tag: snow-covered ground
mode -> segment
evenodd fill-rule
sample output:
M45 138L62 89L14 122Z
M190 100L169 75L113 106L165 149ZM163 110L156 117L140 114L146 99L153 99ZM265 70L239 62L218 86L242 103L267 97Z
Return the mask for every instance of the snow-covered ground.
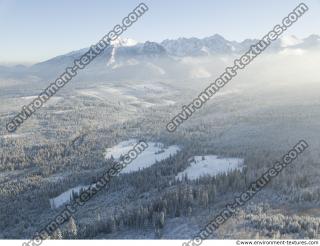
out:
M8 134L0 136L0 138L8 139L13 138L19 138L26 137L30 135L29 133L24 133L16 134L10 133L12 134Z
M44 107L49 106L55 105L56 104L62 100L64 99L62 97L54 96L55 97L51 97L50 100L47 101L44 105ZM18 98L19 99L24 103L31 103L35 98L36 100L37 96L27 96Z
M70 202L72 197L72 192L80 194L78 193L82 190L80 189L87 189L91 186L80 186L82 185L75 187L68 190L56 197L49 200L50 201L50 205L52 209L58 208L59 207L65 204Z
M167 105L171 106L169 105L174 105L176 102L172 100L163 100L163 105L165 106L169 106Z
M182 172L181 172L175 177L181 180L186 174L189 180L194 180L202 176L214 176L218 174L227 173L234 170L241 170L243 167L244 160L239 158L221 158L215 155L209 155L205 156L195 156L192 158L190 158L190 162L191 166L190 166Z
M62 114L72 112L75 110L69 109L67 110L57 110L52 113L57 114Z
M180 149L178 146L174 145L166 147L161 143L148 142L148 147L143 152L139 154L137 158L134 160L121 171L121 173L128 173L141 170L140 169L149 167L156 163L156 161L160 161L165 159L176 154ZM125 155L137 144L137 140L132 139L130 140L121 142L115 146L106 149L105 156L106 159L110 159L112 155L112 157L117 160L119 159L121 155Z
M149 108L149 107L164 106L172 105L176 102L168 99L163 99L168 97L171 98L172 94L172 89L165 85L160 83L138 83L136 84L120 85L116 86L111 84L107 84L95 87L84 89L77 90L78 95L95 98L102 101L114 100L123 102L124 103L135 106Z

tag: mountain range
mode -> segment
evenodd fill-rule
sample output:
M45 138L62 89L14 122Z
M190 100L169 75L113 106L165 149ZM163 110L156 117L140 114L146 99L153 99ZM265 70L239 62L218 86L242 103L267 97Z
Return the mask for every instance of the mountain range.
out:
M204 38L180 38L171 40L167 39L159 43L149 41L143 42L139 42L126 38L120 38L113 42L105 49L103 53L94 60L81 74L81 79L110 80L134 79L165 78L175 79L177 74L190 70L189 65L184 61L189 58L197 58L216 57L238 55L245 53L251 45L257 43L258 39L247 39L241 42L233 41L229 41L220 35L216 34L212 36ZM29 67L19 65L12 67L8 67L0 66L1 78L31 76L43 79L53 79L64 71L65 68L73 64L74 59L78 58L90 48L84 48L84 49L73 51L33 65ZM299 54L309 50L319 49L320 45L320 36L316 35L312 35L304 39L300 39L292 35L290 36L284 36L275 41L266 52L271 53L286 53ZM201 74L196 73L195 77L201 77Z

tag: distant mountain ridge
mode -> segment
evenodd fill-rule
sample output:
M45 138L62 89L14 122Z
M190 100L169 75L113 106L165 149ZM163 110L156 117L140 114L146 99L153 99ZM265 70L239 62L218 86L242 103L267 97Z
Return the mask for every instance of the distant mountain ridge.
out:
M177 78L177 74L185 74L190 71L190 77L195 78L209 77L211 73L200 67L192 67L184 62L184 58L216 57L228 55L240 55L246 52L251 46L259 41L256 39L246 39L240 42L228 40L218 34L204 38L189 38L167 39L159 43L148 41L142 43L128 38L120 38L111 43L85 70L80 72L83 79L111 80L132 79L146 79L150 78L159 79L173 79ZM1 74L3 78L9 78L17 76L34 76L42 80L53 79L62 73L66 67L72 66L74 60L80 58L89 48L79 49L33 65L29 67L17 66L8 68L6 67L0 67ZM305 39L300 39L292 35L290 36L284 36L275 41L265 52L272 53L300 54L307 50L316 49L320 49L320 36L316 35L311 35Z
M164 56L179 57L187 57L227 54L235 54L244 52L249 49L249 47L258 41L258 39L247 39L241 42L227 40L219 34L217 34L202 39L193 37L189 38L167 39L159 43L155 42L147 41L143 43L140 43L131 39L123 38L119 38L106 49L104 53L107 59L106 64L113 64L116 58L124 58L129 59L133 57L146 58L155 58ZM280 51L284 49L301 49L320 48L320 36L313 34L306 38L300 39L292 35L282 37L274 42L270 48L270 51ZM35 64L34 66L44 63L54 61L60 62L67 57L72 59L65 59L68 60L72 60L82 55L88 48L87 48L71 52L67 54L50 59L41 63Z

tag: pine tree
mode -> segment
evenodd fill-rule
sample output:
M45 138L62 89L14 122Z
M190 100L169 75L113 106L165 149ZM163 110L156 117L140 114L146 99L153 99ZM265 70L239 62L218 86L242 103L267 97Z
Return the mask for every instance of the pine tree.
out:
M68 227L68 231L71 238L77 238L77 236L78 232L76 223L73 217L72 216L69 220Z
M63 239L63 236L61 231L60 228L57 228L53 233L51 238L54 239L58 240Z
M159 227L162 229L164 227L165 219L165 214L162 210L162 212L160 212L159 217Z

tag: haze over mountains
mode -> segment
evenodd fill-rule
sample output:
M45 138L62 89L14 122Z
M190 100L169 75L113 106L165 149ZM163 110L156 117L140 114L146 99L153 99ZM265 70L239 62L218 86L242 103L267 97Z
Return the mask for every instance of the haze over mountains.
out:
M171 86L185 87L189 83L193 86L205 86L193 81L197 81L207 84L209 79L213 79L228 66L233 63L233 59L238 57L245 53L251 45L259 41L254 39L247 39L241 42L227 40L220 35L216 34L202 39L196 38L182 38L171 40L167 39L159 43L148 41L141 43L131 39L119 38L108 47L84 69L78 73L68 87L88 88L103 83L110 83L116 85L136 84L140 82L165 82ZM0 86L5 94L20 91L18 95L24 95L25 89L29 90L29 94L33 95L58 77L65 69L73 64L74 60L80 57L90 48L84 48L38 63L28 67L20 65L9 67L0 66ZM295 36L284 36L274 42L262 54L264 61L260 67L255 67L255 72L250 75L251 81L261 69L265 70L271 64L278 64L278 69L289 62L294 66L301 66L301 55L305 55L304 61L317 59L320 46L320 36L312 35L301 40ZM267 76L272 75L274 71L270 71ZM272 59L268 59L268 55L272 55ZM298 77L285 74L284 76ZM253 63L258 65L258 60Z
M230 55L243 53L248 50L250 46L258 41L258 39L247 39L241 42L227 40L219 34L200 39L192 37L190 38L166 39L160 43L148 41L141 43L131 39L125 38L119 38L109 46L97 60L96 63L103 62L106 69L116 69L122 66L135 66L138 62L142 62L148 60L156 60L160 58L165 59L171 59L187 57L197 57L215 55ZM306 38L302 39L292 36L284 36L277 40L268 48L268 52L283 52L287 50L297 51L310 50L308 49L319 48L320 44L320 36L316 35L311 35ZM20 65L9 68L2 66L0 68L1 72L10 71L21 72L27 70L33 72L40 72L40 70L52 65L59 66L67 66L89 49L88 47L83 49L74 51L33 65L27 68L27 67Z

